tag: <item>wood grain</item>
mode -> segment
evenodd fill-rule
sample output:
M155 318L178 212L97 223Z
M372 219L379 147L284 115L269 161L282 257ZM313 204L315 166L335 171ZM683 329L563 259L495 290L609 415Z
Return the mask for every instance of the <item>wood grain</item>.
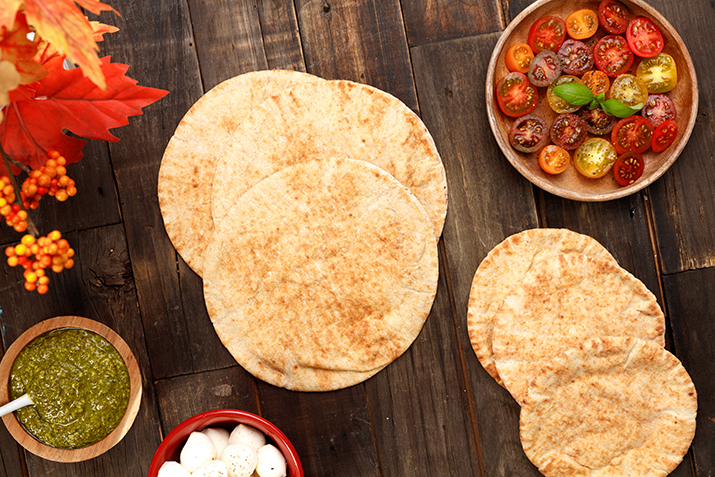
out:
M500 11L497 0L485 1L466 1L444 0L435 1L419 0L404 2L402 6L408 39L411 47L424 44L494 32L501 29Z

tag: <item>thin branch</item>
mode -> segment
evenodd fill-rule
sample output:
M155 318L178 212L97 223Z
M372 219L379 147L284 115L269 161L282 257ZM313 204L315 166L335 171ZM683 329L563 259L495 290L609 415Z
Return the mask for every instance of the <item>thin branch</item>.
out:
M0 152L1 154L12 185L16 193L16 198L20 206L21 210L28 212L24 205L20 194L21 190L11 169L11 164L16 165L26 171L30 170L23 164L21 164L11 158L0 144ZM26 221L28 226L27 231L36 238L40 235L36 226L28 213Z

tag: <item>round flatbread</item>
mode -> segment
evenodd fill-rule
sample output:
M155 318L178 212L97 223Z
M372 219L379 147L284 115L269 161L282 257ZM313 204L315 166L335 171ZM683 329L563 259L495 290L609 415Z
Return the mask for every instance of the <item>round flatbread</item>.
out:
M447 210L447 186L444 168L431 136L420 118L398 99L376 88L348 81L336 81L315 82L294 87L270 98L254 109L237 131L225 155L219 160L214 178L212 198L212 211L215 222L222 220L236 199L255 183L282 168L308 160L329 157L345 157L367 161L385 170L411 191L424 207L433 224L435 237L440 237Z
M635 277L610 261L582 254L562 254L550 260L545 260L533 265L524 275L518 287L513 288L498 310L492 338L492 346L497 371L507 389L519 403L523 401L528 385L540 368L558 354L590 338L596 337L623 336L646 339L664 347L665 319L654 295Z
M321 159L289 166L257 183L239 198L218 228L204 254L204 292L208 313L223 344L248 372L273 385L301 391L325 391L349 386L365 380L401 355L417 337L430 311L435 296L438 276L437 246L430 219L411 193L384 170L363 161L348 159Z
M471 344L482 366L498 383L503 384L497 371L492 350L492 334L497 311L513 287L517 286L524 275L534 263L553 258L560 254L571 254L576 253L594 256L616 263L611 255L601 244L591 237L565 229L541 228L527 230L510 236L492 249L479 266L473 278L468 303L467 325Z
M696 429L697 398L695 388L688 374L678 359L666 350L653 342L623 337L613 337L590 340L560 355L544 367L534 380L523 403L520 416L520 435L525 453L545 476L630 477L664 477L674 470L690 447Z
M213 232L214 227L211 212L211 190L217 159L223 155L230 138L240 123L255 106L270 96L295 85L323 80L310 74L284 70L268 70L243 74L220 83L205 94L193 105L180 122L168 144L161 162L158 181L158 194L159 204L167 233L175 248L187 264L198 274L202 274L201 255Z

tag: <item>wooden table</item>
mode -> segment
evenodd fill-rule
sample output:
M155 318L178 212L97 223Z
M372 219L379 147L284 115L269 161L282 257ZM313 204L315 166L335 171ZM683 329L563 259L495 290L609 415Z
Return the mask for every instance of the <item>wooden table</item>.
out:
M485 71L494 45L511 18L528 5L529 0L359 0L262 0L111 0L123 18L105 14L100 19L121 28L101 44L102 53L131 66L128 73L141 84L169 90L170 94L116 131L118 143L89 142L83 160L69 168L81 192L63 204L43 204L34 217L40 230L61 229L77 251L76 267L55 277L46 296L24 291L21 270L0 266L0 318L5 349L28 327L52 316L72 314L99 320L117 331L130 344L142 368L145 392L137 420L123 441L103 456L83 463L60 465L23 452L0 425L0 476L144 476L161 438L187 417L212 408L235 408L261 414L282 429L295 444L308 476L539 476L522 451L518 434L518 405L482 368L471 348L466 329L467 300L472 276L487 252L508 235L533 227L564 227L593 236L656 295L668 319L667 344L690 372L699 394L697 432L690 451L673 476L715 476L715 162L713 158L715 119L711 27L715 22L715 4L699 0L648 0L680 33L691 52L700 82L700 113L689 144L671 169L646 190L613 202L583 203L560 199L532 186L504 159L489 129L484 102ZM329 393L294 393L256 380L235 363L216 336L205 309L201 281L179 258L165 233L157 201L157 173L164 149L181 117L204 92L235 74L269 68L284 68L366 83L392 93L421 115L433 135L445 164L449 186L449 212L440 245L441 276L434 308L417 340L404 355L364 384ZM2 244L16 242L19 237L3 225Z

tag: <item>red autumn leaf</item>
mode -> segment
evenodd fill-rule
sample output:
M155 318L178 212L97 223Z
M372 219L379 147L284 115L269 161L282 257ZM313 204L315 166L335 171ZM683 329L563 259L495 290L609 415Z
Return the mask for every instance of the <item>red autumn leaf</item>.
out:
M47 73L46 69L39 63L33 60L37 52L38 48L37 42L29 39L28 35L31 31L23 14L18 14L12 30L5 29L5 36L0 39L0 50L2 59L10 62L14 64L21 78L20 84L29 84L37 81L43 78Z
M5 119L0 128L0 142L10 157L35 169L45 163L48 151L58 149L70 164L79 160L82 156L81 151L86 141L64 134L65 129L82 138L99 140L118 141L108 130L128 124L128 117L142 114L142 108L164 97L168 91L136 85L137 81L124 75L130 66L111 62L108 56L101 59L101 69L107 81L107 90L102 90L88 78L84 77L78 68L67 70L63 68L64 55L52 55L44 65L50 73L44 79L30 85L20 87L10 93L11 103L5 109Z

